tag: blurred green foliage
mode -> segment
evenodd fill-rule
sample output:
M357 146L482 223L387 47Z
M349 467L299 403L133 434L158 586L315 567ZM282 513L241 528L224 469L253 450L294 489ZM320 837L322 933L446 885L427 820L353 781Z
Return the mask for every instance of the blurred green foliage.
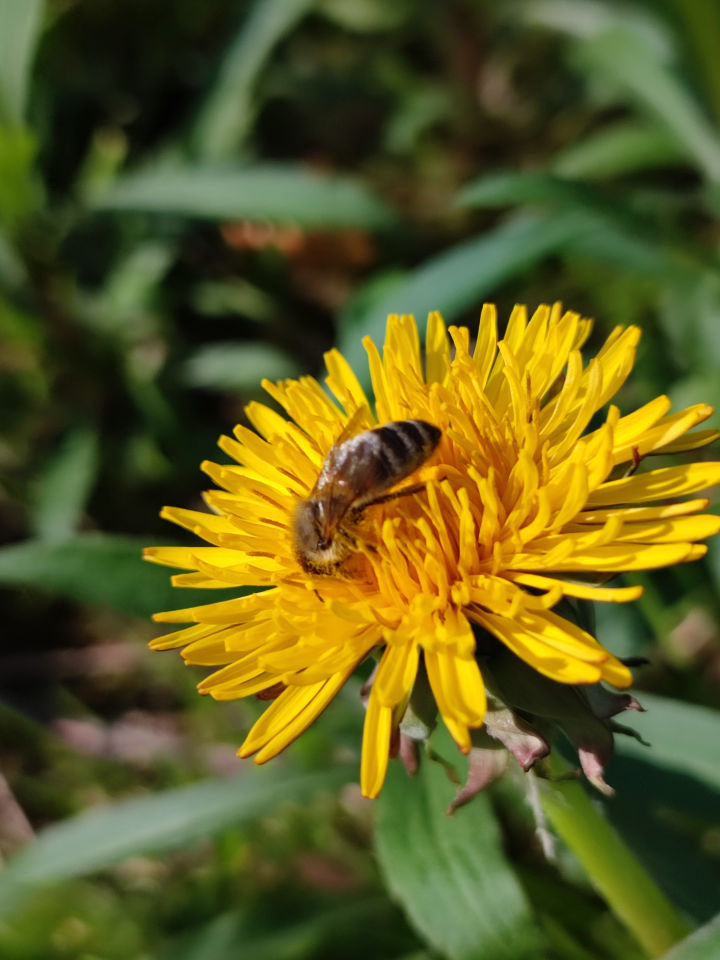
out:
M336 342L365 377L361 336L382 337L386 313L442 310L449 321L475 324L483 297L500 305L558 300L597 318L596 345L615 323L639 322L645 331L637 369L620 400L625 409L667 391L677 404L720 401L720 62L720 7L712 1L521 0L508 5L481 0L255 0L175 0L0 0L0 500L3 643L0 655L0 852L10 863L0 876L0 956L13 960L338 958L633 960L641 955L565 854L546 864L518 783L508 780L450 822L440 814L453 790L430 767L411 785L394 769L378 814L377 864L372 849L373 808L354 789L362 714L352 686L271 771L238 764L233 750L259 705L211 705L194 694L195 673L144 649L150 611L204 600L172 595L164 572L140 565L140 545L172 539L156 517L162 502L194 506L203 482L196 467L259 393L259 379L322 372L322 352ZM713 544L705 562L641 578L647 592L634 607L598 610L599 637L617 653L652 657L641 678L652 712L637 721L654 749L628 741L609 772L618 797L605 805L611 819L675 902L699 925L720 910L720 719L714 709L720 689L719 613L720 549ZM707 960L720 954L717 922L672 954L674 960Z

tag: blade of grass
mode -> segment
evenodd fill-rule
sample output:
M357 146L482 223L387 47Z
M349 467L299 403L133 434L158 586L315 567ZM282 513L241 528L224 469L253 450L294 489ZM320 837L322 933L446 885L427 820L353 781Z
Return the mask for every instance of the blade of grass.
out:
M236 219L267 220L278 223L296 223L304 227L324 227L355 226L369 229L384 228L392 224L394 216L383 202L355 180L337 175L321 175L298 165L264 164L251 167L153 167L123 175L93 203L96 209L171 214L223 222Z
M666 955L662 960L716 960L720 955L720 914L710 922L696 931Z
M34 507L31 518L33 529L38 539L58 541L68 538L76 531L96 477L99 464L99 437L96 429L87 424L75 428L66 436L39 476L35 488Z
M689 89L682 81L678 73L662 61L655 49L635 32L616 28L598 36L587 39L577 45L577 61L584 70L600 75L614 87L619 88L627 99L652 120L661 124L676 140L679 146L689 151L708 180L714 183L720 182L720 138Z
M282 800L299 801L319 792L335 791L351 777L346 768L336 767L329 772L298 773L278 767L254 768L237 778L208 780L142 797L121 801L102 808L90 810L41 831L34 841L9 862L0 876L0 916L6 915L39 885L101 870L131 856L157 854L180 848L231 826L237 827L262 817Z
M9 125L22 125L25 117L30 72L35 50L42 26L45 0L0 0L0 122Z
M665 130L649 124L645 125L634 120L617 122L588 135L578 142L566 147L554 157L551 166L555 173L565 177L602 179L626 175L650 169L656 169L682 162L688 158L687 148Z
M192 139L196 155L207 161L223 160L237 153L249 131L259 104L255 92L255 83L275 46L295 25L313 5L314 0L257 0L241 25L223 57L217 79L197 119Z

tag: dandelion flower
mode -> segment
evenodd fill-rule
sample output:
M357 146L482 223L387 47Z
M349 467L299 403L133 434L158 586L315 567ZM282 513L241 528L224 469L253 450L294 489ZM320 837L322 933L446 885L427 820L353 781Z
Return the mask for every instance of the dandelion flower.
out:
M584 365L580 351L592 322L557 305L539 307L529 320L525 307L516 307L499 341L495 307L485 305L474 345L468 328L446 326L438 313L429 316L424 356L413 317L389 317L383 353L366 338L375 410L343 356L334 349L326 355L329 395L313 377L262 384L288 417L261 403L250 403L246 414L254 430L241 426L218 443L233 465L202 464L217 487L204 495L212 514L167 506L161 515L194 533L209 545L148 548L148 560L189 571L173 577L177 587L255 587L255 592L222 602L157 614L157 622L192 625L153 640L156 650L182 647L186 662L219 667L198 686L219 701L254 695L273 701L252 727L238 754L263 763L278 754L314 721L366 657L375 656L377 665L367 700L360 780L366 796L378 795L415 685L422 676L445 724L461 751L468 753L488 710L480 636L489 637L532 674L552 683L583 688L601 681L621 690L633 682L629 668L563 612L568 598L624 603L640 596L641 587L606 585L611 576L696 560L707 551L700 541L720 531L720 518L705 513L707 498L679 499L720 482L720 462L701 462L635 470L648 455L691 451L716 439L716 430L689 431L713 412L703 403L673 414L664 395L625 415L610 402L632 370L640 329L616 327L594 358ZM359 431L406 419L424 421L442 431L438 447L408 479L414 491L349 514L350 535L336 568L322 574L304 568L295 543L294 520L299 504L310 496L330 451L349 428Z

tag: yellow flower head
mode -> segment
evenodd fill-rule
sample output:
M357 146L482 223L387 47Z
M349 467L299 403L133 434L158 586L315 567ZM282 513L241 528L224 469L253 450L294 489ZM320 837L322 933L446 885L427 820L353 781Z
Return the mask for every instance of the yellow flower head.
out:
M276 755L314 721L360 663L373 652L379 661L368 701L363 740L361 783L365 795L377 796L422 660L439 713L462 751L471 749L471 729L482 726L487 700L472 627L481 627L546 678L569 684L608 683L621 689L633 682L629 669L579 626L552 611L563 597L619 602L636 599L642 588L600 585L617 572L650 569L700 558L707 549L696 542L720 531L719 517L703 513L707 499L676 500L720 482L720 462L695 463L634 472L646 454L688 451L713 441L717 431L686 433L713 412L703 403L671 415L665 395L624 416L611 404L600 426L585 431L622 385L633 364L640 330L615 328L595 358L584 366L579 349L589 334L591 322L556 305L539 307L529 321L524 307L514 308L503 339L498 341L495 307L484 306L474 346L468 328L446 327L438 313L429 315L424 361L413 317L389 317L383 354L366 338L376 413L343 356L333 349L326 356L332 400L316 380L308 377L263 386L291 419L260 403L249 404L246 415L257 432L240 425L219 446L236 464L202 466L218 487L204 495L213 514L166 507L162 515L196 534L210 546L149 548L148 560L191 571L174 577L176 586L266 588L232 600L155 615L158 622L195 624L152 641L155 649L182 647L187 663L221 666L198 687L221 701L255 694L273 701L250 731L238 754L262 763ZM307 534L298 535L296 518L320 499L329 511L329 486L317 483L324 466L342 486L351 467L337 445L380 425L407 420L423 421L441 431L438 445L428 439L422 454L382 490L367 464L344 491L345 504L329 530L337 551L324 573L307 563Z

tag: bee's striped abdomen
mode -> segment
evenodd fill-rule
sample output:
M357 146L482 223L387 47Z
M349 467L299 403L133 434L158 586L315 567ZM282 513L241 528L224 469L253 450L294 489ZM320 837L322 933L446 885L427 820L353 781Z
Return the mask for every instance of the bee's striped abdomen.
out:
M406 420L392 422L369 432L379 441L376 454L390 482L394 483L406 477L424 463L435 449L441 437L441 431L432 424L419 420Z

